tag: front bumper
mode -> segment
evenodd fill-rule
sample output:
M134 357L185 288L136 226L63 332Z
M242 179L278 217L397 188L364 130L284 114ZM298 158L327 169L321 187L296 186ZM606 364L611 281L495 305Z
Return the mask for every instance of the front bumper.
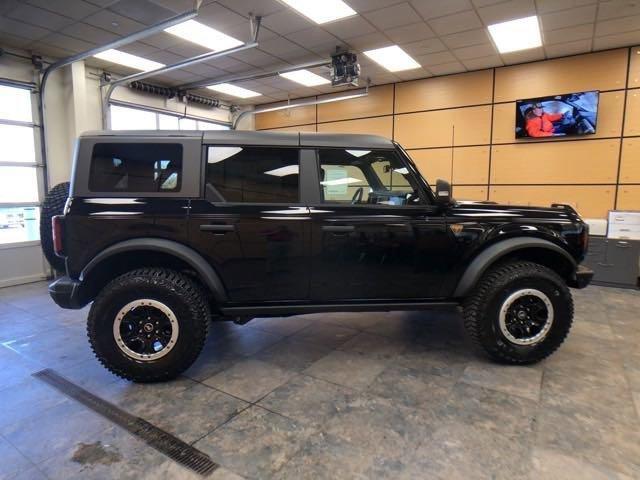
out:
M49 294L56 304L63 308L70 309L82 309L88 302L82 300L81 291L81 283L78 281L66 276L65 276L58 279L49 285Z
M593 277L594 273L591 269L583 265L578 265L578 266L572 278L569 280L568 285L571 287L580 289L586 287L591 281Z

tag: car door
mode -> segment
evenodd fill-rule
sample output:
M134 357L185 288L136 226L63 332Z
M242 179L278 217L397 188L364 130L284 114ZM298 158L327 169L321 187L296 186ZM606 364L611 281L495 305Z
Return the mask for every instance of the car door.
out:
M299 170L299 148L290 147L207 145L205 149L205 198L192 202L190 218L190 241L218 268L231 302L256 303L271 301L296 301L308 298L310 233L308 209L300 203Z
M430 203L410 170L411 166L394 150L330 149L318 149L318 185L320 189L320 203L309 206L312 222L312 261L311 298L316 301L347 299L405 300L437 297L441 294L442 277L450 266L451 237L438 207Z

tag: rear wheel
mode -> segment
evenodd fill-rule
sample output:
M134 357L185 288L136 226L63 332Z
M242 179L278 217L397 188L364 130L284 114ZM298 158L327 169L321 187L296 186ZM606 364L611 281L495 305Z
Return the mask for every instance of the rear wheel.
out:
M551 270L541 265L525 261L505 263L491 269L482 278L473 294L464 303L464 321L466 329L473 341L495 360L513 364L523 364L534 363L543 359L555 351L565 339L571 327L573 316L573 301L569 290L562 278Z
M55 255L52 234L52 224L51 220L53 216L62 215L66 201L69 195L70 185L69 181L57 185L51 189L44 199L41 210L40 219L40 237L43 253L51 266L58 272L65 272L65 260Z
M109 370L120 377L138 382L153 382L175 378L193 363L202 349L208 332L210 315L208 303L200 287L190 278L174 271L162 269L139 269L127 273L110 282L97 297L90 310L87 329L91 345L99 361Z

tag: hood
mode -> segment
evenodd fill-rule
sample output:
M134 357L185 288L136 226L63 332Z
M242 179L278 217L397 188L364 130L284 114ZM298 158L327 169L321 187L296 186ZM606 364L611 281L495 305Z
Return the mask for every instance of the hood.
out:
M471 219L481 220L482 218L491 219L500 219L506 221L518 222L521 219L540 221L548 221L564 223L582 222L579 215L571 206L563 204L554 204L548 207L529 206L507 205L484 201L457 201L451 207L451 213L458 217L467 217Z

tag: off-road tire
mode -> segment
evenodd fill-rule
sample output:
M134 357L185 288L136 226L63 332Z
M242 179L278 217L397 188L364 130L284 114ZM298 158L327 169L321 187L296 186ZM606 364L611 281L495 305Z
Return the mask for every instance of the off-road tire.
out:
M168 269L152 268L144 268L128 272L111 281L100 293L90 309L87 325L87 332L91 346L98 360L109 370L116 375L125 379L142 383L163 381L175 378L189 367L196 360L204 345L208 332L210 316L210 310L203 290L194 280L182 274ZM155 360L140 361L132 358L124 353L116 343L113 331L113 326L118 311L130 302L141 299L151 299L164 303L174 312L179 328L179 333L174 347L164 356Z
M465 327L472 341L493 359L499 362L511 364L529 364L538 362L553 353L564 341L571 327L573 316L573 302L569 288L560 276L548 268L532 262L519 261L504 263L489 270L481 279L474 291L463 303L463 317ZM535 288L547 295L553 307L554 317L550 330L540 342L533 345L518 345L511 342L504 336L499 326L499 311L505 300L510 294L524 288Z
M57 256L54 251L51 220L53 216L62 215L66 201L69 195L70 187L70 182L65 182L59 184L52 188L46 196L42 205L40 217L40 238L42 251L45 257L54 270L61 272L65 272L65 264L64 259Z

